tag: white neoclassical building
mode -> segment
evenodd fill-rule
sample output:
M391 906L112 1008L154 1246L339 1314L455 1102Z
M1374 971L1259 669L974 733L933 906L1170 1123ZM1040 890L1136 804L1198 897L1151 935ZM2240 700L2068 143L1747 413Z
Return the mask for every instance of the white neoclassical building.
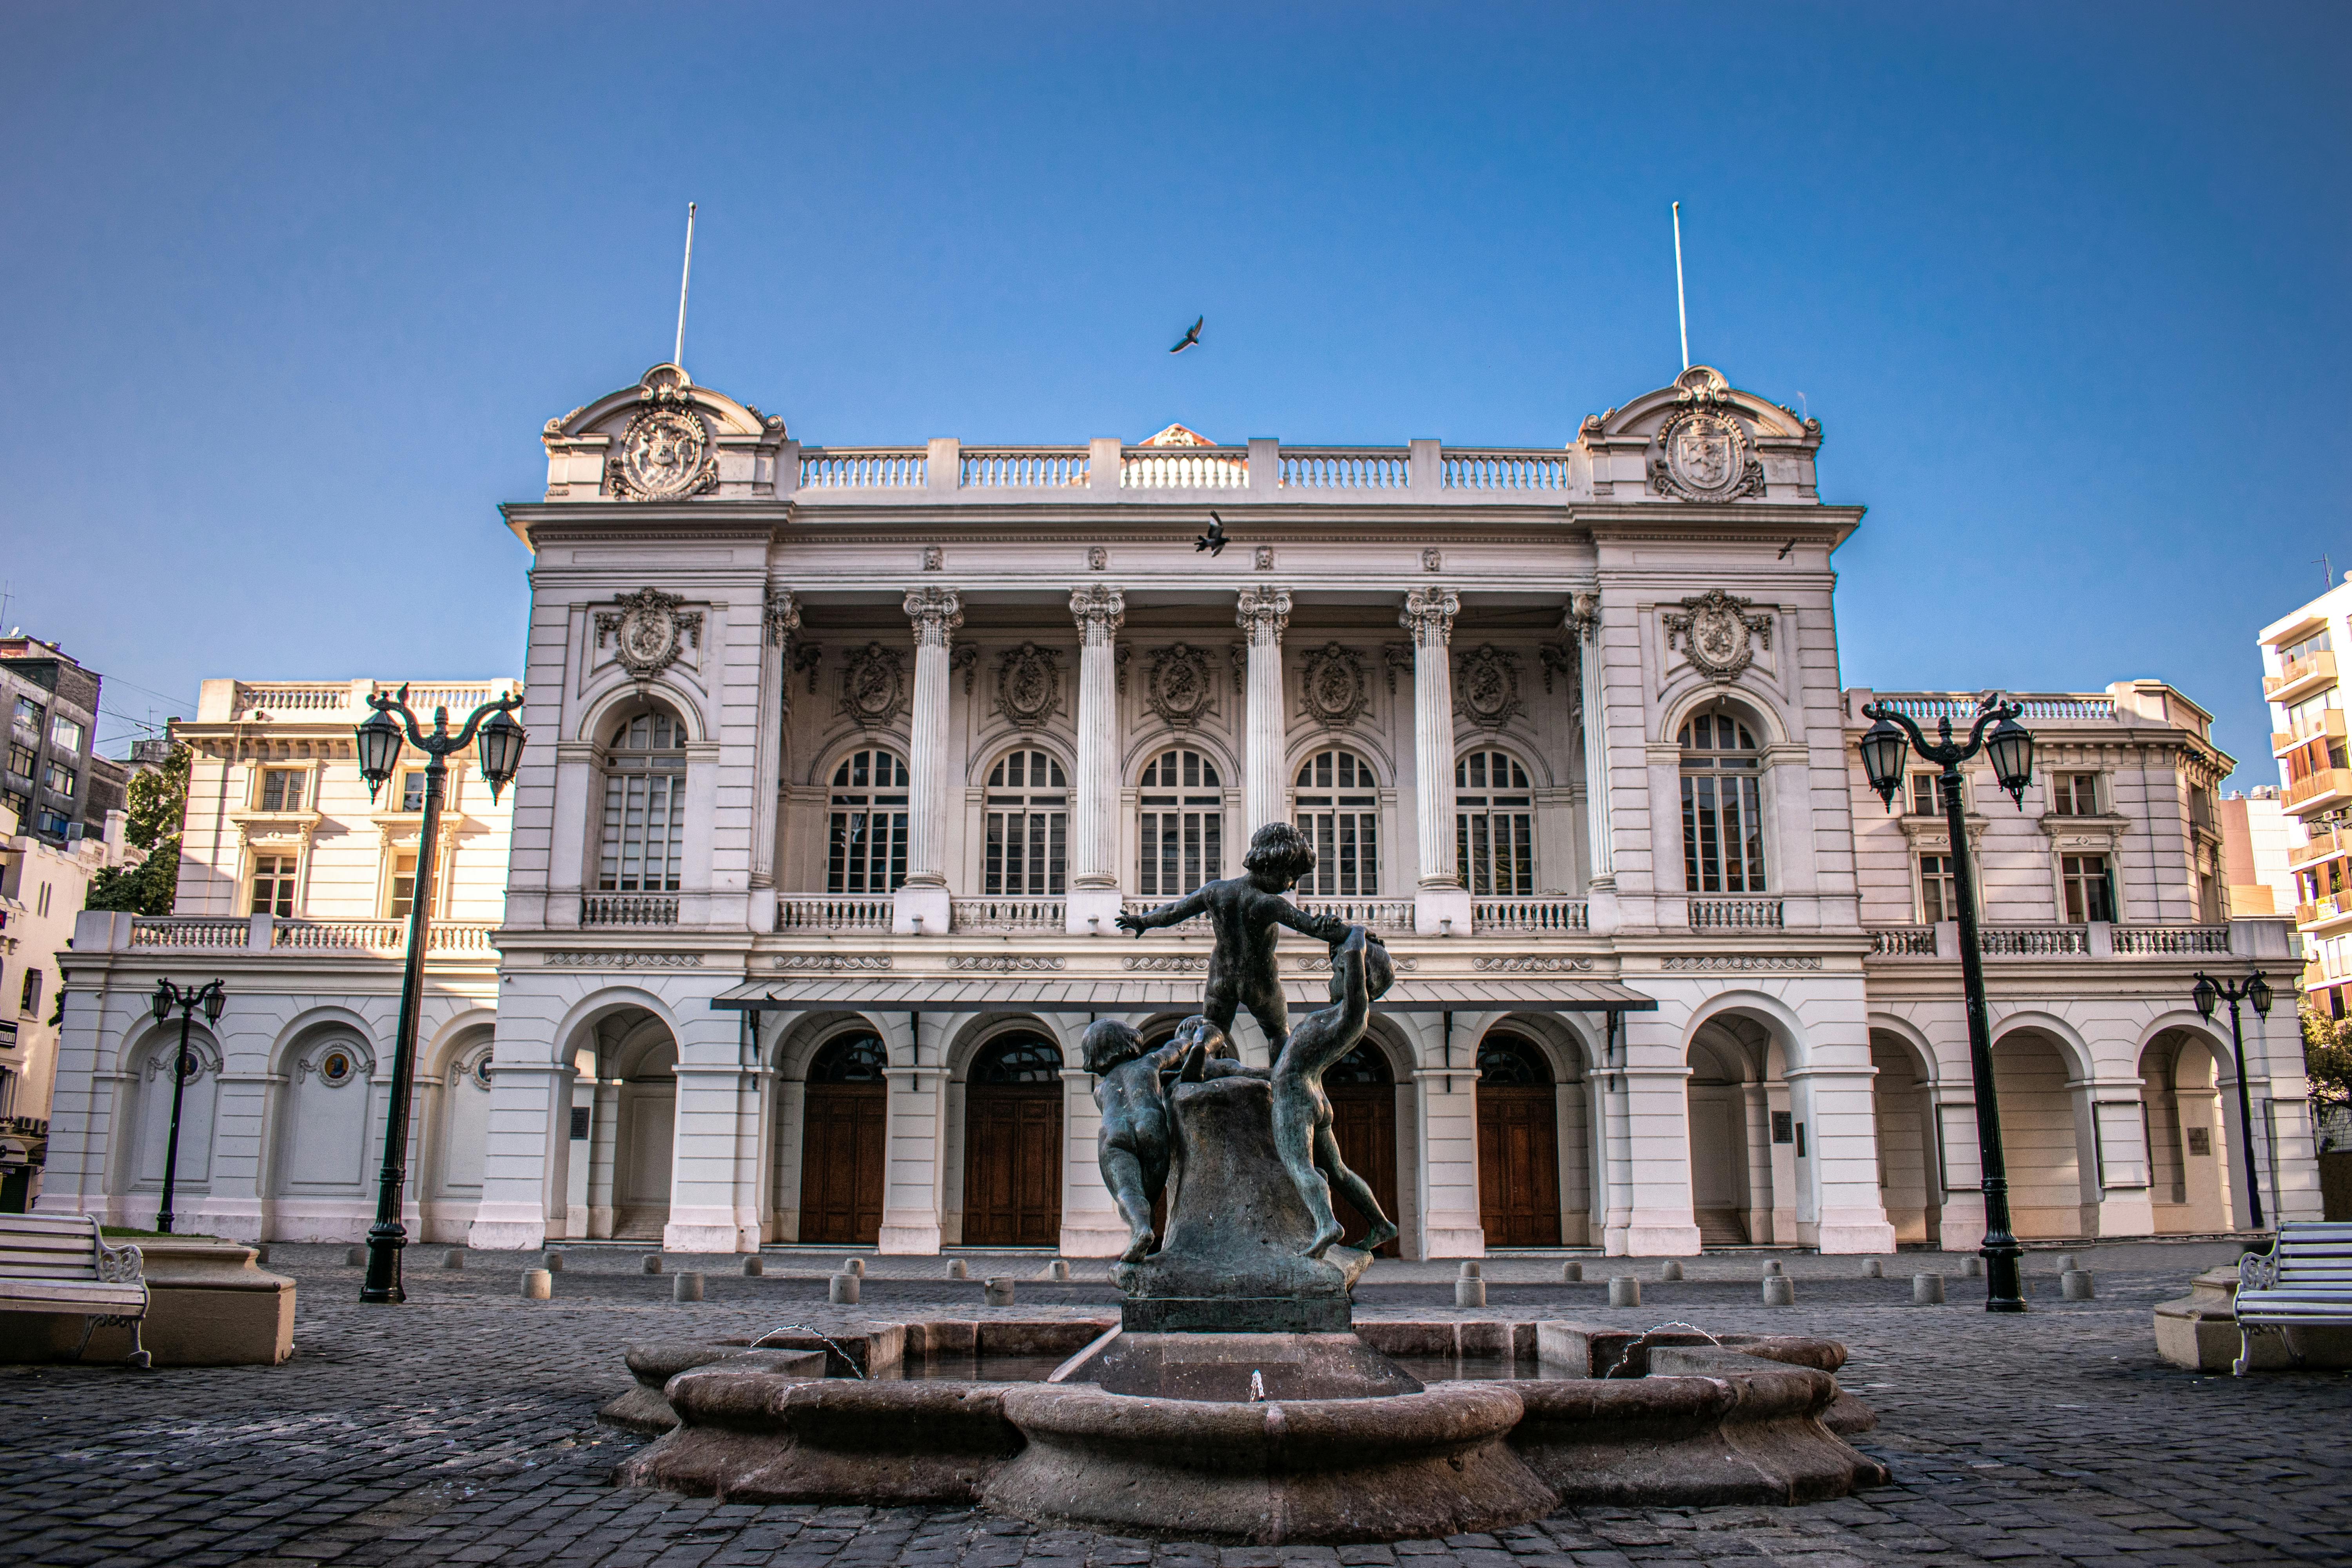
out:
M1920 788L1884 808L1859 773L1864 701L1965 720L1974 696L1844 689L1832 612L1833 555L1864 514L1819 496L1820 426L1699 368L1585 423L1559 450L1214 443L1177 426L1147 441L1027 447L803 446L783 423L665 366L546 426L547 493L504 510L533 556L525 756L510 818L466 805L507 871L489 956L436 954L415 1159L425 1233L518 1248L562 1238L657 1237L673 1249L748 1250L771 1242L1113 1252L1124 1235L1095 1173L1094 1110L1075 1045L1094 1017L1164 1032L1197 1005L1208 939L1197 924L1130 939L1114 919L1235 871L1253 826L1287 817L1319 847L1299 900L1377 928L1401 970L1364 1047L1330 1076L1344 1151L1401 1221L1407 1257L1576 1246L1652 1255L1738 1244L1882 1252L1903 1241L1972 1247L1984 1226L1947 827ZM2245 1137L2229 1040L2189 1005L2193 973L2293 966L2291 926L2225 910L2213 788L2230 770L2197 706L2160 682L2024 698L2041 763L2021 805L1973 780L1965 849L1979 870L2000 1100L2019 1229L2039 1238L2212 1232L2242 1223ZM265 910L254 870L290 829L213 805L203 906L164 921L92 916L79 932L45 1203L138 1222L153 1209L149 1129L162 1035L139 1009L155 978L246 965L205 1066L212 1158L192 1213L236 1235L361 1235L369 1205L304 1184L320 1038L351 1040L363 1083L388 1074L394 954L301 947L331 913L317 877ZM2266 1216L2317 1215L2311 1127L2293 1018L2249 1035L2247 1088ZM205 736L221 800L260 800L272 762L260 724ZM349 791L356 687L309 738L322 789ZM1286 937L1283 962L1292 1010L1322 1005L1325 954ZM334 836L398 852L354 805ZM1214 513L1229 544L1197 547Z

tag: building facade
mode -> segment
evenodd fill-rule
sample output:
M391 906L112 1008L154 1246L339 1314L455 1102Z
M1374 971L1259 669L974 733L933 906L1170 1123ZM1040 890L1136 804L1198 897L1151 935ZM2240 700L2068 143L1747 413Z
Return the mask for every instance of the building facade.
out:
M101 679L52 645L16 632L0 639L0 709L5 709L7 750L5 773L0 774L0 804L15 810L20 830L54 843L103 836L108 813L122 809L127 775L122 764L97 755L95 747Z
M545 426L547 492L504 510L532 554L524 766L516 784L494 973L440 993L425 1078L440 1083L478 1029L490 1048L476 1192L434 1222L493 1248L609 1236L722 1252L774 1242L1116 1252L1126 1234L1095 1173L1095 1112L1076 1037L1099 1016L1163 1035L1197 1006L1209 946L1198 922L1130 939L1115 921L1237 871L1254 826L1294 820L1319 851L1297 900L1381 932L1400 971L1364 1047L1329 1076L1342 1146L1423 1258L1564 1246L1650 1255L1741 1244L1879 1253L1905 1241L1972 1247L1984 1226L1943 819L1882 806L1859 773L1862 692L1840 683L1831 559L1864 514L1819 496L1820 426L1702 368L1585 422L1564 449L1220 446L1185 429L1055 447L803 447L782 423L664 366ZM2021 1229L2048 1237L2225 1230L2236 1223L2234 1064L2189 1000L2193 973L2293 963L2286 921L2226 918L2213 787L2229 770L2194 703L2158 682L2027 699L2043 763L2021 807L1976 779L1966 849L1981 868L2000 1079ZM77 941L68 1047L91 1087L52 1134L51 1203L134 1216L150 1205L124 1144L157 1032L132 1016L155 973L206 964L247 891L221 870L217 915L93 921ZM310 1029L352 1029L385 1075L389 1010L337 1006L335 963L274 946L283 989L232 994L220 1095L239 1085L236 1174L205 1223L242 1235L330 1225L282 1194ZM2251 1037L2249 1080L2274 1214L2317 1213L2309 1116L2291 1020ZM1281 960L1293 1014L1326 999L1327 955L1293 937ZM463 1147L447 1095L418 1119L418 1159ZM235 724L205 738L244 792L261 787ZM1876 693L1926 720L1969 715L1975 696ZM348 777L348 706L311 741ZM68 1196L54 1174L69 1143L82 1174ZM1244 1018L1239 1047L1263 1063L1269 1045Z

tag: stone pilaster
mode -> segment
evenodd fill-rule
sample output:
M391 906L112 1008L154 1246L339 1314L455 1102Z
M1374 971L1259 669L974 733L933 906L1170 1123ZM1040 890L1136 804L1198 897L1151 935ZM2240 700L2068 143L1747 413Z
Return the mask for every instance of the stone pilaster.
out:
M1455 827L1454 743L1450 668L1450 635L1460 606L1457 594L1447 587L1426 587L1409 590L1399 623L1411 633L1414 653L1414 731L1418 870L1415 909L1415 933L1425 936L1470 935L1471 903L1459 872Z
M950 652L953 633L962 623L960 595L954 588L927 587L907 591L903 606L911 622L917 651L910 721L908 861L907 882L894 896L893 931L898 934L947 935L950 922L950 896L945 876L946 819L950 790L948 745Z
M1293 603L1287 588L1255 586L1240 590L1235 620L1246 637L1247 664L1243 771L1244 845L1261 825L1288 819L1284 748L1286 720L1280 644Z
M791 637L802 625L798 601L791 589L770 588L763 612L763 649L759 687L754 768L753 828L748 883L751 890L751 925L756 931L772 930L778 799L782 768L782 724L787 700Z
M1117 743L1116 638L1124 620L1123 593L1113 585L1091 584L1072 590L1069 605L1081 637L1076 726L1074 829L1071 846L1071 878L1066 906L1068 933L1114 935L1120 900L1118 861L1119 784Z
M1619 924L1613 867L1613 838L1606 724L1605 675L1600 595L1596 592L1573 594L1564 626L1576 639L1580 681L1580 727L1582 738L1586 791L1586 818L1591 871L1588 887L1589 918L1595 933L1613 931Z

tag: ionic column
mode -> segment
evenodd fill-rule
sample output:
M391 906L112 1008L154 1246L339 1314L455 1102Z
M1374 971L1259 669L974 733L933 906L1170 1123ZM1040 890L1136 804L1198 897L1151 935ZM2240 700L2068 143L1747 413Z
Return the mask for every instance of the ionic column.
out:
M1412 634L1414 654L1414 730L1418 878L1415 915L1416 933L1426 936L1471 934L1471 904L1459 872L1455 830L1454 741L1450 672L1450 633L1460 605L1458 596L1451 588L1433 587L1409 590L1399 623Z
M1287 819L1284 749L1285 730L1284 690L1281 664L1281 638L1293 604L1287 588L1255 586L1240 590L1236 619L1246 638L1247 666L1243 772L1244 842L1261 826Z
M894 897L893 932L945 936L949 928L950 900L944 872L949 785L948 752L950 656L953 631L962 624L959 593L950 588L926 587L907 592L903 606L912 624L917 651L910 720L908 861L907 880Z
M1124 622L1123 593L1116 586L1092 584L1072 590L1070 607L1081 636L1077 702L1074 826L1070 885L1066 905L1067 931L1072 934L1114 935L1120 903L1118 868L1118 803L1119 796L1117 738L1115 639Z

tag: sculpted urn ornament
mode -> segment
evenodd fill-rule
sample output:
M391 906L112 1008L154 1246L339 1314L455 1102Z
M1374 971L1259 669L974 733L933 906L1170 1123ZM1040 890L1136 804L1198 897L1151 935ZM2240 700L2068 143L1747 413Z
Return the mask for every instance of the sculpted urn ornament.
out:
M1667 612L1662 616L1669 653L1680 639L1685 646L1685 655L1692 666L1708 679L1732 680L1752 663L1756 645L1769 649L1772 616L1768 613L1751 613L1749 599L1730 595L1718 589L1681 602L1682 613Z
M633 595L614 595L618 610L599 612L594 618L600 649L607 637L614 638L617 659L633 677L644 680L669 667L679 658L685 643L690 640L698 647L703 617L700 612L681 611L682 598L648 586Z
M639 500L676 500L714 490L719 483L716 458L703 418L695 410L692 383L681 367L667 364L649 370L642 384L641 400L646 406L631 420L606 462L606 489L618 499Z

